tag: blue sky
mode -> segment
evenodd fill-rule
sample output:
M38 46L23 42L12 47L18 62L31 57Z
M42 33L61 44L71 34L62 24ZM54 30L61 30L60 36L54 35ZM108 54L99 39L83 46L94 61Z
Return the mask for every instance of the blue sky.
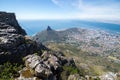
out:
M18 19L82 19L99 20L107 20L120 21L120 0L0 0L0 11L15 12Z

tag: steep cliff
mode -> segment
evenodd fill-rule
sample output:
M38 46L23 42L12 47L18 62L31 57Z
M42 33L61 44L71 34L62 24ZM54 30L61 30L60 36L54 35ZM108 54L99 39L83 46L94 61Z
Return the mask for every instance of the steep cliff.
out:
M13 13L0 12L0 63L3 63L8 61L15 62L22 62L22 57L23 57L29 54L33 54L33 53L38 51L41 52L39 48L41 47L42 49L42 45L40 42L39 44L31 40L30 39L29 37L25 36L26 34L25 30L22 29L19 25L15 17L15 14ZM43 47L44 49L44 46Z
M20 27L16 19L14 14L12 13L0 12L0 80L15 80L13 79L20 80L67 80L68 76L72 74L79 74L79 71L76 66L73 59L68 59L60 52L56 52L49 49L40 43L38 42L36 42L30 39L30 37L26 36L26 32ZM18 65L23 65L22 70L21 68L17 68ZM49 30L51 31L50 28ZM15 65L18 64L17 66Z
M0 12L0 24L2 21L3 26L6 26L6 28L9 28L5 25L7 25L11 26L15 28L17 33L19 34L26 35L26 34L25 30L22 29L18 23L16 19L16 17L14 13Z

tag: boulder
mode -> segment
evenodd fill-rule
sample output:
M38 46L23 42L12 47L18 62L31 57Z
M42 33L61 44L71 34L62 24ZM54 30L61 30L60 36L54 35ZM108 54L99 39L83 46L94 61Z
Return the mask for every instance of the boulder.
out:
M70 75L68 78L68 80L82 80L79 74L73 74L75 75Z
M51 80L55 80L56 75L59 74L56 72L62 70L62 68L59 62L59 59L55 56L51 54L49 54L46 52L44 52L41 56L41 57L35 54L26 56L24 59L25 61L26 67L31 68L29 69L33 70L35 76L36 76L43 79L47 78L47 79Z
M112 72L107 72L109 73L104 74L101 76L100 77L101 80L116 80L116 74Z

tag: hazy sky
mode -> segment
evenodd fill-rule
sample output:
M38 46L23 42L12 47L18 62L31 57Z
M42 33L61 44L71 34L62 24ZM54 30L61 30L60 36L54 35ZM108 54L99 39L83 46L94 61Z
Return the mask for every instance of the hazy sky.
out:
M18 19L88 19L105 20L115 20L120 21L120 0L0 0L0 11L15 12Z

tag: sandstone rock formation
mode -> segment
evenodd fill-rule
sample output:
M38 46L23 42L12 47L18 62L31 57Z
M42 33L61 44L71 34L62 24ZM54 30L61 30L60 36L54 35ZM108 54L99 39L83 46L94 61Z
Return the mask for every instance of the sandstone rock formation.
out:
M18 61L16 62L20 61L20 62L22 61L18 59L20 59L24 56L28 55L26 54L31 54L38 51L40 52L40 50L38 50L38 47L42 46L42 44L39 44L31 40L25 36L26 34L26 33L19 25L15 17L14 13L12 13L0 12L0 63L3 63L7 61L12 61L12 62L16 61L14 62Z
M73 66L75 67L74 61L73 63L71 58L71 60L65 59L67 58L63 55L61 54L63 53L56 52L46 51L40 56L39 56L35 54L29 55L24 58L25 62L25 64L28 71L29 69L31 76L30 74L29 78L34 77L32 78L37 77L39 77L39 79L46 80L63 80L61 79L62 75L61 77L61 71L62 73L63 69L62 67L66 65L69 66ZM26 70L22 70L21 73L23 80L26 76L22 73L25 72L26 72ZM56 55L59 54L61 55ZM18 79L20 79L19 77Z
M12 63L16 63L24 65L24 67L20 72L19 70L20 75L18 78L18 74L16 80L51 80L65 80L61 75L64 70L65 72L64 66L70 66L70 68L74 67L72 70L76 67L74 62L73 59L68 59L60 52L55 52L51 50L50 50L40 43L32 40L27 36L25 36L26 34L26 32L21 28L16 20L15 15L12 13L0 12L0 66L5 63L8 62ZM71 70L68 69L69 74L66 73L69 77ZM0 73L2 73L2 68L0 68ZM13 78L15 77L11 75L11 78ZM5 80L9 80L7 79L5 78ZM25 66L24 64L25 61ZM3 76L5 76L4 74Z
M76 75L70 75L68 78L68 80L81 80L81 76L80 78L79 74L74 74Z
M19 34L26 35L26 32L21 28L16 19L16 17L14 13L12 13L0 12L0 22L2 22L2 26L5 26L2 28L8 28L9 29L11 27L15 28L17 33ZM13 31L12 30L12 32L13 32Z

